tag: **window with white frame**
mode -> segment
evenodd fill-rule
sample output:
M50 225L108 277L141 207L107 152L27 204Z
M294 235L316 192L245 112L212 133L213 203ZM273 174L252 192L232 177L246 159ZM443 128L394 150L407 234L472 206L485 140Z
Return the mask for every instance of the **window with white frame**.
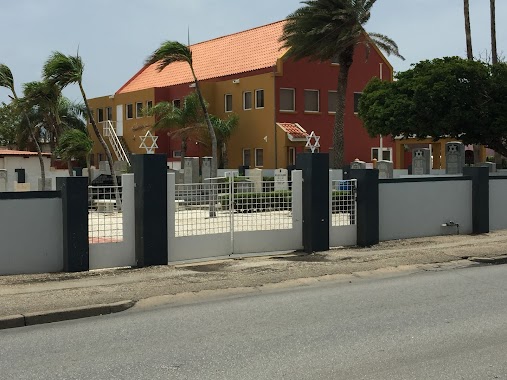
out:
M380 148L372 148L371 151L372 152L371 156L372 160L374 159L378 160L393 161L392 159L393 153L392 148L383 148L382 151L382 158L378 158L380 157L379 152L380 152Z
M280 90L280 111L292 112L295 111L295 89L291 88L283 88L281 89Z
M174 150L173 153L173 158L180 158L182 157L182 153L181 150Z
M319 112L320 110L319 90L305 90L304 92L305 108L305 112Z
M264 91L263 89L259 89L255 91L255 108L258 109L264 108Z
M337 93L337 91L329 91L328 94L328 112L331 113L336 113L337 103L338 98Z
M132 119L133 117L133 104L127 104L126 107L126 119Z
M251 167L251 150L249 149L243 149L243 166Z
M104 120L104 110L102 108L98 108L100 109L97 109L97 116L98 122L103 122Z
M243 109L246 110L251 110L252 108L252 93L251 91L247 91L243 93Z
M256 148L255 151L255 166L258 167L262 167L264 166L263 161L263 149L261 148Z
M109 120L113 120L113 118L112 107L107 107L106 110L106 119Z
M175 99L172 101L173 107L177 108L181 108L181 100L179 99Z
M225 94L224 100L225 104L225 112L232 112L233 110L233 101L232 94Z
M362 92L354 92L354 112L356 115L359 111L359 104L362 94Z
M137 102L136 105L136 118L141 118L143 115L143 103L141 102Z

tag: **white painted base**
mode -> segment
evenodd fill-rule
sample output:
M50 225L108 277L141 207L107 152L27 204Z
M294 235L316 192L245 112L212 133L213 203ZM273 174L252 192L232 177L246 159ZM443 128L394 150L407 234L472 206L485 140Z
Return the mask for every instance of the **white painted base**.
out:
M353 246L357 245L357 225L348 225L344 226L338 226L330 228L330 247L334 247Z
M90 244L89 248L90 258L90 270L111 268L118 267L128 267L136 265L135 252L133 249L129 248L127 243L123 242L117 243Z

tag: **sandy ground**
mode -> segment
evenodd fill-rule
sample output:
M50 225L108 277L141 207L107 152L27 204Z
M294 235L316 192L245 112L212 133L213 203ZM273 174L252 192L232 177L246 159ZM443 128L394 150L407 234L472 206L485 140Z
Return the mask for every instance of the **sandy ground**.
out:
M447 262L461 266L470 264L466 259L471 256L490 257L507 254L507 230L477 236L446 236L385 242L371 248L342 248L307 256L297 254L251 258L232 257L228 260L198 264L130 269L104 270L73 274L67 273L7 276L0 277L0 316L35 311L51 310L84 305L114 302L130 299L137 300L160 296L200 292L208 290L243 288L255 289L270 284L277 284L295 280L299 283L325 276L345 275L352 279L374 274L398 271L434 270Z

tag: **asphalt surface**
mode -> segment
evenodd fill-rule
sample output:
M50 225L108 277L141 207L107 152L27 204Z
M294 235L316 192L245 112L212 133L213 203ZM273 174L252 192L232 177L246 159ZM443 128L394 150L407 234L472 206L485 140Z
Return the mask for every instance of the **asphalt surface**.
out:
M137 306L121 314L0 331L0 378L9 379L318 379L507 379L507 266L481 266L464 269L418 273L399 277L364 279L360 281L320 284L281 291L270 291L224 299L150 307Z

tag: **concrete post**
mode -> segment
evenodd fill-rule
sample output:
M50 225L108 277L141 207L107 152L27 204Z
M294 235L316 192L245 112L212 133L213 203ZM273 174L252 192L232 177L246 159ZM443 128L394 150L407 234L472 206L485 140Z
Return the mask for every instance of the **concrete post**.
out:
M357 245L361 247L368 247L379 243L379 171L376 169L351 169L351 178L357 179Z

